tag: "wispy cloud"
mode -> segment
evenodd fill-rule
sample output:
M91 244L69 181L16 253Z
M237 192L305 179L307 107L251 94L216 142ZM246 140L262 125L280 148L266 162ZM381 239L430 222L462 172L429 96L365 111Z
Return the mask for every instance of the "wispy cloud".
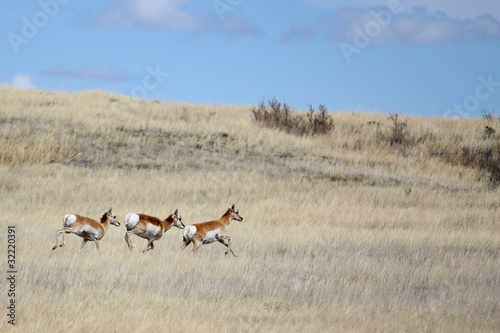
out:
M7 82L0 83L1 86L7 86L20 89L31 90L37 89L33 82L33 78L31 76L24 74L19 73L15 74L12 80Z
M287 30L282 32L280 36L281 41L288 42L295 40L304 41L306 41L311 40L315 38L317 34L317 32L313 27L307 26L292 26Z
M43 71L43 75L44 74L55 77L65 77L89 80L114 81L127 81L133 79L126 71L117 71L113 69L107 65L103 64L94 67L88 66L83 68L79 70L69 70L60 65L48 70Z
M193 13L193 0L117 0L110 5L97 13L81 12L74 24L81 28L92 28L111 27L117 29L127 29L142 28L155 30L170 29L187 34L184 39L192 39L198 36L213 35L221 36L230 42L244 36L257 37L264 35L262 31L243 18L238 16L228 17L221 21L211 3L205 6L205 11Z
M334 0L300 0L309 6L321 8L325 8L329 10L344 8L359 9L374 8L393 5L402 7L406 9L413 7L424 7L433 12L445 12L452 17L458 17L464 19L473 19L482 15L488 14L494 17L495 19L500 20L500 6L498 6L498 0L452 0L454 1L446 0Z
M191 0L117 0L110 6L95 16L92 23L99 26L108 26L118 28L132 28L141 27L153 29L170 28L178 30L191 31L196 31L202 29L208 25L210 19L203 15L194 15L187 12L186 8L191 2Z
M237 39L242 36L260 37L264 34L262 30L258 29L246 20L242 18L235 18L233 19L228 19L223 22L220 22L220 26L219 28L227 38L228 41L233 41ZM217 30L217 28L214 29Z
M444 12L431 12L423 7L415 7L409 11L390 15L390 19L386 25L380 24L380 33L372 39L374 44L396 43L407 44L420 44L471 39L500 39L500 23L490 15L479 16L474 19L464 19L452 18ZM378 7L366 9L347 9L338 11L322 23L323 28L327 30L328 37L333 40L344 42L352 42L361 29L362 32L369 23L376 24L377 20L374 13L388 12L386 8Z

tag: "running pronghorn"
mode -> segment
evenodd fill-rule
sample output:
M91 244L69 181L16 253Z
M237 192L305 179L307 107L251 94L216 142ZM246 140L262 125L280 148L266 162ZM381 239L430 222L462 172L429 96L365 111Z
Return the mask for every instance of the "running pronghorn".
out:
M192 242L193 242L193 248L190 252L194 253L202 244L209 244L218 241L227 247L227 251L224 253L227 255L229 250L236 258L237 256L231 248L230 243L230 236L226 235L227 227L233 219L234 220L241 222L243 219L235 208L234 203L219 220L210 221L186 226L183 233L183 240L184 242L179 249L182 250Z
M56 244L53 248L54 251L56 248L65 246L64 237L65 233L72 233L83 238L83 241L80 250L81 252L88 241L94 241L99 253L99 241L102 239L106 232L110 223L118 227L120 224L112 214L112 208L105 211L101 218L100 222L98 222L93 219L75 214L65 215L63 219L63 229L57 230L56 240ZM62 243L58 245L59 235L62 234Z
M168 230L173 226L184 230L184 225L181 220L183 219L178 215L178 211L176 208L175 212L168 217L163 221L157 218L143 214L130 213L126 215L124 222L127 229L125 236L125 241L131 250L134 246L129 235L135 235L148 240L147 247L143 252L154 249L153 241L160 239L167 230Z

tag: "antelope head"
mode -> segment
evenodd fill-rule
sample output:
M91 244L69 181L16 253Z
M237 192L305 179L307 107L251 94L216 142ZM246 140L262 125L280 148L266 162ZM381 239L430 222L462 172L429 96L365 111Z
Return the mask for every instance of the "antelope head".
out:
M183 223L182 222L182 218L179 214L178 216L178 209L176 209L174 213L174 214L171 215L173 219L172 224L172 226L174 226L180 229L184 229L185 227Z
M239 215L239 211L236 209L234 203L230 209L231 211L231 220L235 220L241 222L242 222L243 219L244 218Z
M101 222L105 221L109 221L109 223L115 226L119 227L120 225L120 223L116 220L116 216L112 215L112 208L108 209L110 210L105 211L105 212L101 221Z

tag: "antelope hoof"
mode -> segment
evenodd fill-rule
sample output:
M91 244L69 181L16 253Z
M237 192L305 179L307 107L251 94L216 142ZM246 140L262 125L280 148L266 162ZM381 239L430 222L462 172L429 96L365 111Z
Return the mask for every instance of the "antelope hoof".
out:
M53 246L52 250L58 249L56 248L59 246L56 245L54 246Z
M64 247L66 245L63 243L58 246L60 247Z

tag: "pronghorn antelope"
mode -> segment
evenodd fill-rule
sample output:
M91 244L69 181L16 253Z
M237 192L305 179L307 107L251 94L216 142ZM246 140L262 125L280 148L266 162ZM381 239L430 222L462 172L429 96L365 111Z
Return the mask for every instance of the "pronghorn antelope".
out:
M210 221L186 226L183 233L183 239L184 243L180 246L180 251L187 247L193 241L193 248L190 252L194 253L202 244L209 244L217 241L226 246L228 250L224 253L227 255L229 250L236 258L237 256L231 248L230 243L230 236L226 235L227 227L233 219L234 220L241 222L243 219L235 208L234 203L219 220Z
M148 240L147 246L144 252L154 249L153 241L160 239L167 230L168 230L173 226L184 230L184 225L181 220L183 219L178 215L178 211L176 208L175 212L168 217L163 221L157 218L143 214L130 213L126 215L124 222L127 229L125 236L125 241L131 250L134 246L129 235L135 235Z
M80 250L81 252L88 241L94 241L97 249L99 253L99 241L102 239L106 232L110 223L118 227L120 224L112 214L112 208L105 211L101 218L100 222L98 222L93 219L75 214L65 215L63 219L63 229L57 230L56 240L56 244L53 248L54 251L58 247L63 247L65 244L64 237L65 233L72 233L83 238L82 244ZM62 243L58 245L59 237L62 233Z

